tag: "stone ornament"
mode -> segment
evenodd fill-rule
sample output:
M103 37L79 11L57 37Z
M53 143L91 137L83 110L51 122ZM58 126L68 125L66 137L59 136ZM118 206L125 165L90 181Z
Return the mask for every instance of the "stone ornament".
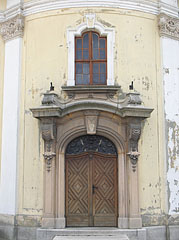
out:
M141 133L141 128L140 123L138 124L130 124L129 127L129 147L130 151L126 154L129 156L132 166L132 169L134 173L136 170L138 159L138 158L140 154L138 151L138 143Z
M132 166L133 172L137 171L136 170L137 162L138 162L138 158L140 154L138 151L131 151L128 153L127 154L130 158L130 159Z
M46 162L46 168L49 173L51 171L51 167L53 158L54 157L57 155L53 152L45 152L43 155Z
M0 30L0 34L1 34L4 41L6 41L19 37L23 37L24 29L24 17L21 15L17 15L17 16L7 20L1 23Z
M87 111L85 111L85 120L86 124L87 134L96 134L96 133L98 118L99 113L96 111L91 111L93 112Z
M53 121L48 120L50 121L46 123L43 123L41 127L42 133L42 138L44 139L44 143L45 151L43 155L46 163L46 168L49 173L51 170L52 162L53 158L57 155L53 152L53 147L55 139L55 129Z
M175 18L168 16L164 14L161 14L159 17L159 28L160 36L164 36L176 39L177 40L179 40L179 18Z
M42 138L46 141L50 141L54 139L54 128L53 123L45 123L47 124L43 124L41 128L42 132Z
M88 116L87 115L86 120L87 134L96 134L96 130L97 120L97 116Z
M126 94L126 95L128 99L128 104L135 105L141 105L142 103L142 99L141 101L140 94L139 93L135 93L134 92L130 93Z

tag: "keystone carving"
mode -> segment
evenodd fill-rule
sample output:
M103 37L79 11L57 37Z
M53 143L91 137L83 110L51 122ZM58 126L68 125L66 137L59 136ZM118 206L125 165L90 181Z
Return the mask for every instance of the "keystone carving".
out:
M96 134L97 125L98 117L99 113L96 111L85 111L85 120L86 124L87 134Z
M53 159L56 155L53 150L54 148L55 150L54 144L55 146L55 127L53 121L48 121L50 122L42 123L41 129L42 131L42 137L44 140L44 145L45 151L43 155L46 163L46 168L49 173L51 171L52 161Z
M1 24L0 29L0 34L1 34L4 41L7 41L13 39L17 37L23 37L24 29L24 17L21 15L17 15L17 16L10 19L9 19Z
M141 133L141 128L140 124L130 124L129 127L129 147L130 151L126 154L129 156L132 166L133 172L137 171L136 170L138 159L138 158L140 154L138 151L138 143Z
M159 17L159 26L160 36L164 36L176 39L177 40L179 40L179 18L175 18L165 15L166 14L161 14Z

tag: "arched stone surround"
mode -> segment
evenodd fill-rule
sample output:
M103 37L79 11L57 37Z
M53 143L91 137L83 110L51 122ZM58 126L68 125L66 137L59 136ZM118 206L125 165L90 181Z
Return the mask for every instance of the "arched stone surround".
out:
M65 228L66 224L65 217L65 153L68 143L76 137L88 134L95 134L103 136L109 139L115 144L118 154L118 228L141 228L142 224L139 207L138 180L138 170L137 163L139 155L138 148L138 142L141 132L141 121L150 115L153 109L142 107L139 93L130 93L122 100L118 100L113 96L121 87L97 87L86 88L70 87L62 88L68 95L68 99L63 100L55 93L51 92L47 92L44 96L41 107L32 109L33 116L39 119L44 143L44 157L45 161L44 170L44 203L42 223L42 228Z

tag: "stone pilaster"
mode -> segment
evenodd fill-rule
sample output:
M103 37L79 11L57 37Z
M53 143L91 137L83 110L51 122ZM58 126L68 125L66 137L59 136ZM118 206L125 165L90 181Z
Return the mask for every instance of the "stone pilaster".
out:
M55 227L55 200L54 202L55 196L55 169L56 143L56 127L55 123L53 119L49 118L49 119L42 120L41 125L42 137L44 141L44 154L43 154L45 162L44 163L44 197L43 212L42 227L51 227L51 228Z
M129 228L141 228L142 226L142 222L140 214L139 199L139 191L138 186L139 188L138 179L138 166L137 166L139 154L138 149L138 143L141 133L141 125L140 120L138 121L133 120L135 119L130 119L130 121L128 125L128 154L127 152L128 160L128 170L129 178L128 176L129 195Z

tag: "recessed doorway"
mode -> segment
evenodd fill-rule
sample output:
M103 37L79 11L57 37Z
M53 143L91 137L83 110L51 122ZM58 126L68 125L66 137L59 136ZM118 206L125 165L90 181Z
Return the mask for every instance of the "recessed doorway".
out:
M66 152L66 216L67 226L117 226L118 208L118 204L117 169L117 152L114 144L108 139L102 136L94 135L84 135L73 140L68 144Z

